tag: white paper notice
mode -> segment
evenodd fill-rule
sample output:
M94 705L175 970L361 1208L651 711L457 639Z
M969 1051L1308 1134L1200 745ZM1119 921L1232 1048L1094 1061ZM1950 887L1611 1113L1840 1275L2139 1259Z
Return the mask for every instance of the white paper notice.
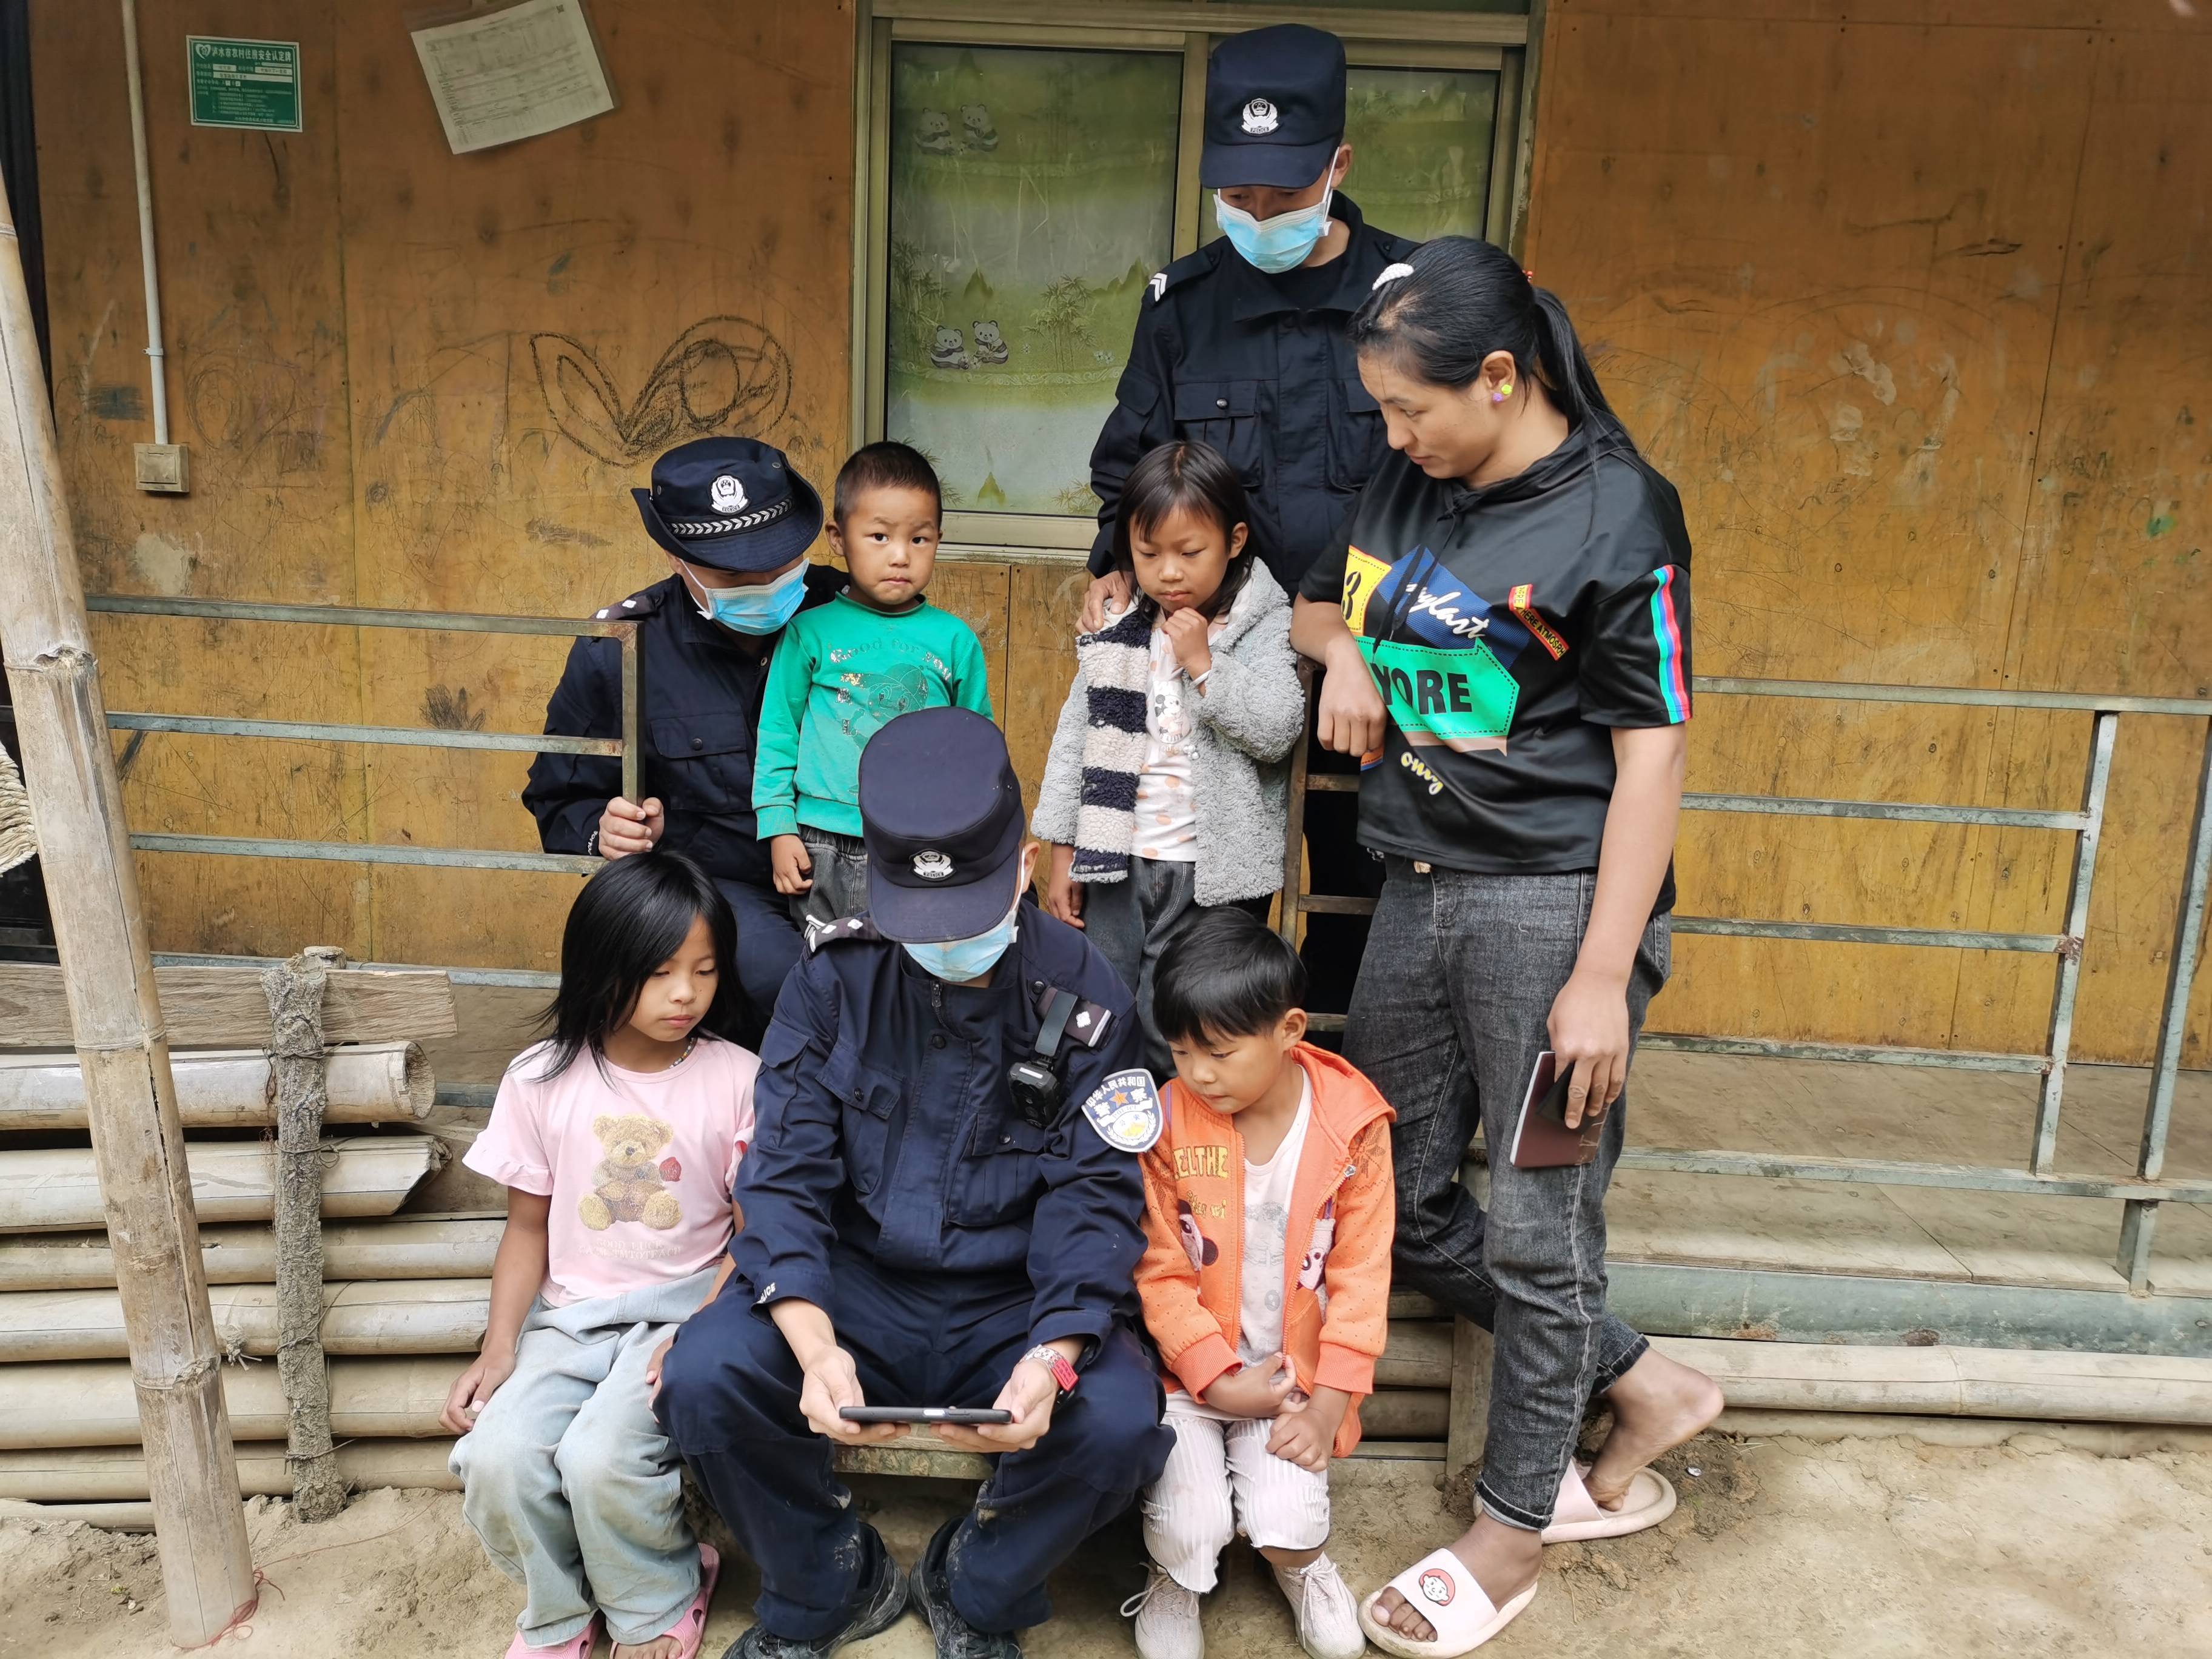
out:
M452 150L463 154L537 136L612 110L615 100L579 0L523 0L520 3L473 17L416 29L411 34Z

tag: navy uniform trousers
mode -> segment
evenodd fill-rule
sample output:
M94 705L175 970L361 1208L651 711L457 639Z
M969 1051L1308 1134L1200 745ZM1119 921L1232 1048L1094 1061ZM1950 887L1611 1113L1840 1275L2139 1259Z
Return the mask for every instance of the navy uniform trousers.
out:
M802 1373L781 1334L741 1282L686 1322L665 1365L659 1408L663 1424L763 1577L757 1614L767 1630L792 1640L821 1639L842 1627L853 1614L870 1556L860 1546L861 1522L832 1469L832 1443L809 1428L799 1409ZM1173 1437L1162 1425L1164 1389L1133 1335L1117 1326L1085 1370L1077 1389L1057 1403L1048 1434L1030 1450L1003 1455L947 1552L951 1601L977 1630L1006 1633L1044 1622L1050 1615L1046 1578L1093 1533L1125 1510L1163 1471ZM903 1274L842 1249L832 1255L836 1305L828 1310L869 1404L989 1407L1030 1343L1032 1290L1026 1278Z

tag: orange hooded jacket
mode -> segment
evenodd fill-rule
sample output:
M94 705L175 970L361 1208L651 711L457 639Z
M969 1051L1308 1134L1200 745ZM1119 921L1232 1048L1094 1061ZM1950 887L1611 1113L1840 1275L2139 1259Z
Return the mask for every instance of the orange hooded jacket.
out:
M1358 1398L1372 1392L1374 1361L1384 1346L1395 1214L1389 1127L1395 1112L1360 1072L1334 1054L1302 1042L1293 1053L1313 1085L1314 1106L1294 1182L1285 1253L1284 1349L1302 1389L1328 1386L1355 1396L1337 1435L1333 1455L1346 1456L1359 1442ZM1142 1161L1147 1194L1147 1247L1135 1274L1146 1322L1174 1380L1195 1398L1237 1364L1243 1277L1245 1152L1234 1118L1215 1112L1176 1080L1168 1086L1166 1127Z

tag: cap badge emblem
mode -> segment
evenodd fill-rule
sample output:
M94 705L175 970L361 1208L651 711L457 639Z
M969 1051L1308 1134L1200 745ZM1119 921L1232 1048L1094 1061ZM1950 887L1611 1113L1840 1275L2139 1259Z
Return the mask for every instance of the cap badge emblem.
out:
M732 515L744 512L748 505L747 496L740 480L730 474L719 475L712 481L709 492L713 510L719 514Z
M1255 97L1249 101L1243 108L1241 125L1243 131L1249 136L1261 136L1273 132L1279 125L1279 118L1275 106L1266 97Z
M941 881L951 878L954 872L953 861L942 852L932 850L920 853L914 857L912 866L916 876L928 881Z

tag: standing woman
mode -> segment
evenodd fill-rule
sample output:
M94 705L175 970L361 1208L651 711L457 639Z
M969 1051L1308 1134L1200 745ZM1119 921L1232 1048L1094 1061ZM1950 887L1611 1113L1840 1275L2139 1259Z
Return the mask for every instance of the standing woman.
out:
M1368 757L1359 799L1359 841L1384 855L1388 872L1348 1022L1345 1052L1396 1108L1397 1268L1404 1281L1495 1332L1494 1378L1475 1524L1458 1540L1407 1570L1362 1608L1369 1635L1387 1651L1425 1656L1463 1654L1503 1627L1534 1595L1542 1540L1620 1534L1656 1523L1674 1508L1673 1490L1646 1464L1712 1420L1723 1401L1711 1379L1662 1357L1606 1310L1604 1193L1622 1143L1620 1101L1635 1036L1668 969L1671 867L1689 720L1689 546L1676 490L1641 458L1609 407L1561 304L1492 244L1441 238L1385 270L1348 327L1364 385L1383 410L1391 450L1339 538L1303 581L1293 642L1325 667L1318 735L1329 748ZM1566 1121L1604 1120L1599 1153L1587 1167L1519 1170L1505 1155L1537 1055L1550 1048L1571 1071ZM1601 1391L1613 1414L1613 1432L1590 1467L1572 1461L1586 1401ZM1453 1179L1478 1121L1491 1152L1488 1213Z

